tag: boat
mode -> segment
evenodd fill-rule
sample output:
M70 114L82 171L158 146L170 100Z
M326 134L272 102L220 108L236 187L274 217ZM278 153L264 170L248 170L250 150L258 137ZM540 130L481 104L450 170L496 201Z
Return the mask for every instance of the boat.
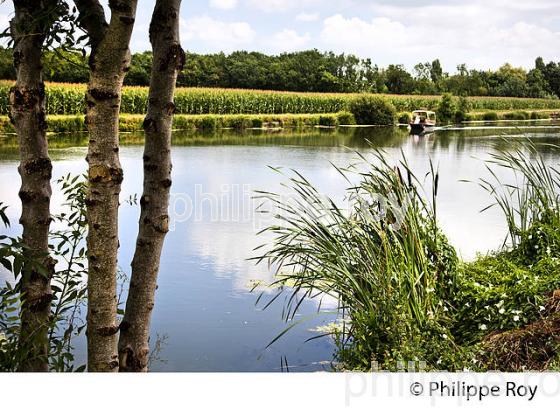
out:
M412 112L412 120L409 124L411 134L416 135L420 135L434 131L436 124L436 113L432 111L422 110L417 110Z

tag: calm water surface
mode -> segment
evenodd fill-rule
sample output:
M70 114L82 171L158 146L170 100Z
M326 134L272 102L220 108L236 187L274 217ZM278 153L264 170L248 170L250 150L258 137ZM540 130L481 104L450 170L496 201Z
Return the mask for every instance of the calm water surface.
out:
M552 124L525 125L521 128L509 127L442 130L426 137L410 137L403 129L350 129L278 133L253 132L242 135L225 132L212 136L177 133L174 138L172 191L176 199L173 210L184 217L175 220L175 228L167 237L161 263L159 286L152 324L154 341L157 337L166 339L159 360L151 366L154 371L281 371L281 358L286 357L291 371L314 371L328 368L335 347L327 337L304 343L306 339L318 335L316 327L334 320L331 314L317 315L317 304L311 301L303 306L299 319L306 318L304 323L294 328L269 349L264 347L287 326L281 319L282 303L275 303L265 311L255 304L258 294L249 292L255 280L270 281L272 276L267 266L257 266L247 259L256 255L252 249L271 238L255 235L268 221L254 211L256 204L250 193L257 189L281 192L283 177L268 166L299 170L324 193L339 199L343 199L345 184L333 165L346 166L356 158L356 151L367 154L373 147L382 148L393 158L398 158L402 149L418 176L428 171L430 158L440 167L439 219L446 233L465 260L498 247L506 234L498 211L478 212L491 201L486 193L475 185L458 181L466 179L475 180L486 175L482 160L497 148L511 145L501 139L503 135L520 140L526 136L541 142L560 144L560 129ZM18 197L17 148L13 137L0 137L0 201L9 205L9 216L14 222L13 234L17 234L20 206ZM54 161L54 180L67 173L77 174L86 171L84 135L51 137L51 154ZM123 135L121 159L125 174L122 199L142 192L142 156L141 135ZM127 272L133 253L137 229L138 207L122 203L120 217L120 265ZM63 199L54 188L53 212L59 211ZM542 148L548 160L558 163L559 158L551 149ZM80 340L77 347L79 360L84 361L85 340ZM185 197L192 201L190 218L186 219ZM7 273L0 271L0 279L7 279Z

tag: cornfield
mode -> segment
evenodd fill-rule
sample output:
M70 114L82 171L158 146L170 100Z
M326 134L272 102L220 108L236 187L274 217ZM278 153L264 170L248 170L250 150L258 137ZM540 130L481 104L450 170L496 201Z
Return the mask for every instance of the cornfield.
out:
M195 88L178 88L175 98L177 114L302 114L333 113L347 110L350 102L357 94L301 93L251 90ZM47 113L53 115L63 115L80 114L84 112L84 96L86 89L86 84L74 84L48 83L47 88ZM556 99L509 98L503 97L470 97L471 106L473 111L494 110L521 110L560 109L560 100ZM397 111L405 112L417 109L435 109L440 101L440 96L392 95L382 95L393 103ZM121 112L128 114L142 114L146 112L148 93L147 87L124 87ZM0 115L7 115L9 108L8 96L11 82L0 80Z

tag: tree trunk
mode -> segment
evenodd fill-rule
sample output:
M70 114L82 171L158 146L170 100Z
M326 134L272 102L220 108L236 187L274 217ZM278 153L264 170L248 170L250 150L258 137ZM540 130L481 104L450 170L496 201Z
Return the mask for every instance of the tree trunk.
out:
M144 181L139 228L134 257L132 263L132 273L129 292L119 340L119 355L120 371L143 372L148 370L150 321L153 308L162 248L168 228L168 210L171 181L171 135L173 114L175 107L173 101L177 76L185 61L185 55L180 45L179 32L179 15L181 0L157 0L154 10L150 27L150 39L153 50L153 61L150 86L148 112L143 125L145 130L144 171Z
M91 73L86 98L87 107L86 120L90 137L87 158L89 165L88 177L89 185L86 203L88 219L88 303L87 326L88 352L88 372L118 371L117 333L119 328L117 322L117 287L116 280L118 247L118 219L119 197L123 175L119 159L119 143L118 126L123 79L130 63L129 44L135 17L137 0L110 0L111 22L106 24L103 9L97 0L76 0L81 23L88 33L92 47L90 62Z
M48 240L50 221L51 175L52 167L48 152L46 133L45 90L43 79L41 59L44 43L53 20L51 19L55 2L51 1L14 1L15 16L11 22L11 33L14 40L14 64L17 75L17 82L10 92L10 117L18 136L20 157L19 171L21 178L21 187L19 194L22 204L22 211L20 222L23 228L22 240L25 246L24 253L27 262L23 268L20 287L23 297L21 320L20 345L23 355L19 371L48 371L48 339L47 335L52 295L50 281L54 268L54 261L49 256Z

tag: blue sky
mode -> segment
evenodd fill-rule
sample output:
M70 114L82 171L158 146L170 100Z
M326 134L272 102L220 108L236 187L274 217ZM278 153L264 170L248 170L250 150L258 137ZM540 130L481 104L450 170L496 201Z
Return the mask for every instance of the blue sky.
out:
M518 66L531 67L536 56L542 56L547 60L560 60L556 51L560 42L560 0L446 0L265 0L183 0L181 27L183 47L194 52L229 52L240 49L275 53L313 48L351 53L370 58L378 65L403 64L410 68L416 63L440 58L446 71L454 71L457 64L464 63L473 68L496 68L506 61ZM131 46L135 52L151 48L146 34L154 1L140 0L136 26ZM11 1L5 1L0 7L0 24L5 27L12 11Z

